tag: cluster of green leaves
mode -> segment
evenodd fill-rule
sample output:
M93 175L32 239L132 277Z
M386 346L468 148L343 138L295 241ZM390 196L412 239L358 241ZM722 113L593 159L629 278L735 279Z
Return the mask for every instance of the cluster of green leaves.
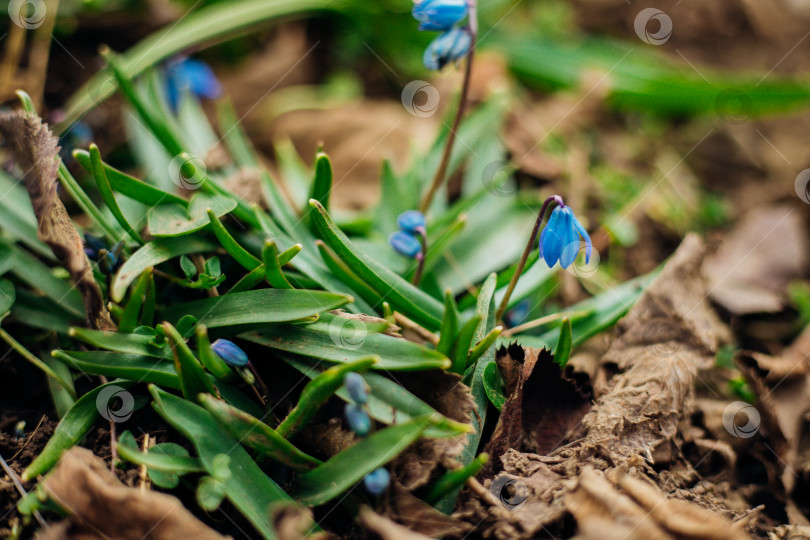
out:
M218 105L215 131L198 101L185 94L175 114L163 96L164 82L156 64L181 50L243 32L262 21L337 7L327 0L242 1L212 5L182 20L172 29L152 36L121 57L106 55L110 66L81 89L66 111L73 121L118 87L127 99L126 123L135 160L150 175L139 180L104 162L96 146L72 154L91 180L89 194L63 165L59 173L60 185L87 216L90 230L112 244L123 240L122 263L110 280L95 268L118 332L103 332L79 327L85 307L47 247L37 239L37 224L23 187L1 171L0 318L57 334L59 348L40 359L2 329L0 337L46 373L61 420L46 448L23 474L29 480L49 472L64 451L79 442L102 417L96 398L112 385L135 394L135 408L148 404L194 448L166 442L143 452L131 432L123 432L116 445L123 461L145 466L154 484L165 489L194 487L200 507L211 511L227 498L266 539L274 536L268 507L293 501L312 506L328 503L350 490L367 473L385 464L420 437L468 437L458 468L425 489L425 500L443 510L452 510L455 492L487 459L477 455L484 421L506 401L495 361L495 349L513 340L527 346L554 348L556 362L565 365L573 347L614 324L640 295L650 275L608 290L562 312L544 302L558 287L558 276L533 256L510 300L507 313L525 311L506 334L493 312L504 296L539 206L519 198L507 167L505 148L491 128L502 123L508 96L496 95L464 119L448 172L461 177L459 195L451 202L441 192L428 212L429 245L420 286L411 284L416 264L396 255L386 243L400 213L415 208L439 161L448 134L446 129L410 169L398 174L388 162L382 167L380 204L346 220L329 210L333 176L328 155L319 151L311 168L283 146L276 155L287 189L265 171L227 103ZM383 428L323 462L296 447L296 437L331 399L349 401L342 377L352 371L362 373L370 389L367 411ZM513 70L556 87L576 84L584 69L613 62L623 51L590 44L574 47L534 40L507 48ZM288 415L276 420L271 404L256 400L236 372L213 352L209 335L248 343L258 371L270 371L283 362L309 379ZM397 371L446 370L459 374L477 407L469 425L451 421L386 374ZM631 62L633 69L619 70L613 97L619 105L659 108L661 85L680 93L668 72L649 62ZM258 206L227 190L226 181L245 171L255 171L266 207ZM388 335L394 311L421 326L425 334L437 334L435 346ZM73 381L81 374L113 379L79 396ZM217 144L230 156L226 164L209 170L201 158ZM674 113L706 111L708 97L695 93L692 107ZM787 85L778 93L798 103L805 95ZM640 88L630 82L650 78L660 84ZM762 111L774 102L763 87ZM351 314L377 315L379 321L351 318ZM360 493L346 500L350 509Z

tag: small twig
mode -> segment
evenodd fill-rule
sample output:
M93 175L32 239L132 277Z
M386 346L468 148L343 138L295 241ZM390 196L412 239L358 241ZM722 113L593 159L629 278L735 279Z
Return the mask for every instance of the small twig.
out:
M148 476L148 471L146 465L141 464L139 468L139 489L142 491L148 491L150 482ZM142 452L147 453L149 449L153 446L156 439L152 437L147 433L145 433L143 438L142 447Z
M584 310L580 310L578 311L561 312L548 315L505 330L502 332L502 337L506 338L525 331L536 328L565 317L572 318L588 313Z
M503 507L499 500L474 477L469 477L466 481L466 486L480 498L487 502L491 505L497 507Z
M4 458L0 454L0 464L20 494L21 497L26 497L28 494L17 475L6 462ZM34 510L34 515L42 528L47 529L48 525L42 517L38 510Z
M398 312L394 311L394 317L395 321L401 328L411 330L430 343L436 346L439 342L439 338L435 333L431 332L412 320Z
M46 417L46 415L43 415L37 425L28 437L23 445L8 461L13 462L16 457L25 449L32 439L42 424Z

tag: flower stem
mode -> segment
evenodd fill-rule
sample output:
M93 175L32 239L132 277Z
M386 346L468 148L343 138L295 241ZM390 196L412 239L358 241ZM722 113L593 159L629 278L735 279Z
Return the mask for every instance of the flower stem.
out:
M545 200L538 215L530 237L508 286L505 294L496 312L495 317L496 322L501 320L501 318L508 305L511 296L522 273L528 258L535 246L534 245L545 215L547 209L550 203L554 202L559 206L564 208L565 206L561 197L557 195L553 195Z
M420 209L423 214L426 214L436 193L444 182L450 158L462 117L467 106L471 75L476 43L476 30L477 22L474 26L473 22L475 19L475 4L473 0L470 9L470 22L471 44L466 60L466 66L459 104L452 126L449 133L440 164L435 174L429 189L421 203Z
M427 253L427 242L426 231L420 229L419 234L420 242L422 246L422 251L417 257L418 266L412 281L413 285L418 286L419 282L420 282L424 267Z

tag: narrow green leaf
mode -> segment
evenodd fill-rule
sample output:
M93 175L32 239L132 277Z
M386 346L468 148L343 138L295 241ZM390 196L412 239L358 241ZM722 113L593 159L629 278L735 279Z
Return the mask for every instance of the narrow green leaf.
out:
M207 213L210 208L216 216L223 216L235 210L237 206L237 201L230 197L212 193L198 192L192 196L187 206L175 204L162 204L155 207L150 211L148 218L148 226L150 234L156 237L170 237L188 235L201 230L209 225L210 221Z
M338 307L352 301L350 296L323 291L275 289L260 289L198 300L169 306L163 315L166 320L175 321L186 315L191 315L209 328L223 327L244 324L269 323L278 323L303 319Z
M291 502L291 498L261 470L234 438L203 408L181 398L165 392L150 384L150 391L154 399L153 407L166 421L182 434L194 445L200 460L208 473L212 475L218 472L217 456L226 455L230 458L228 465L230 476L225 483L225 490L227 498L251 523L264 538L274 539L275 535L271 517L273 508L277 505Z
M288 466L297 471L307 471L319 465L322 462L302 452L292 444L284 437L260 420L223 402L209 395L202 395L199 400L203 406L227 431L243 445L256 452L263 458L276 460Z
M377 292L361 279L321 240L317 240L316 244L324 262L329 269L337 278L348 286L367 302L373 306L379 306L382 301L382 297Z
M60 420L65 415L75 403L76 399L76 395L73 377L69 367L64 363L52 357L45 356L41 360L49 367L66 383L70 386L69 390L49 376L47 380L49 390L53 399L54 407Z
M332 189L333 177L333 172L331 162L328 156L322 152L317 153L315 163L315 174L310 193L309 200L317 200L328 212L330 194ZM312 221L311 214L314 210L310 207L304 209L308 224L313 233L317 234L317 229Z
M292 286L282 272L281 264L279 260L279 255L277 247L273 241L266 241L264 247L262 254L265 270L266 278L271 285L275 288L282 289L292 289Z
M459 374L463 373L467 364L467 358L474 339L474 335L483 318L480 314L476 314L462 326L454 343L452 350L452 364L451 371Z
M154 274L150 272L144 301L141 313L140 320L141 325L152 327L154 324L154 316L156 304L156 289L155 285Z
M437 351L449 357L452 355L452 347L458 332L459 315L457 306L452 291L448 289L445 293L444 309L444 313L440 330L440 337L439 342L436 347Z
M131 432L125 431L119 438L116 445L119 455L125 460L137 465L143 465L152 470L170 472L179 475L202 472L205 470L199 459L188 455L188 452L182 453L154 452L155 449L170 443L162 443L152 448L147 452L142 452L138 447L135 439Z
M174 357L168 344L155 345L155 336L137 333L127 334L119 332L102 331L78 327L70 327L69 336L95 347L112 351L126 353L145 355L145 356L170 360Z
M293 497L309 506L318 506L335 498L361 480L365 475L389 462L421 436L434 420L431 416L421 416L404 423L375 432L334 456L325 463L310 471L299 475L292 492Z
M504 384L499 370L495 362L490 362L485 368L482 381L487 396L492 404L500 411L505 403L506 399L504 392Z
M152 274L151 268L147 268L141 275L133 290L129 300L122 314L119 324L119 331L123 333L131 333L138 325L138 318L145 301L147 292Z
M258 168L259 164L255 151L237 116L232 103L226 99L219 99L215 105L220 132L224 133L223 138L224 143L228 150L228 154L231 156L237 166L242 167Z
M466 361L465 369L477 361L496 341L503 330L503 327L497 326L490 331L483 339L479 341L469 353L469 355Z
M207 214L214 233L217 238L226 251L241 265L250 272L263 263L247 251L236 241L222 224L213 210L208 209Z
M98 386L78 399L73 406L61 420L54 431L46 446L22 474L22 481L28 482L49 471L59 460L64 452L78 443L87 433L93 425L101 416L96 400L100 393L106 389L128 389L133 383L126 381L114 381L109 383Z
M336 363L342 363L359 360L372 355L380 357L372 369L413 371L427 369L446 369L450 364L449 359L434 350L406 340L382 334L372 334L364 337L356 336L350 340L343 338L339 331L327 332L314 331L305 325L279 325L262 330L260 333L247 333L239 336L247 340L278 350Z
M5 279L0 279L0 319L8 314L16 299L16 292L12 283Z
M187 400L197 401L199 394L210 393L218 396L218 391L206 374L202 366L188 347L184 339L170 323L163 323L162 325L173 350L175 366L180 378L181 391Z
M104 173L112 189L129 198L151 207L163 204L175 204L187 207L188 201L174 194L164 191L115 169L106 163L102 163ZM91 156L88 151L77 149L73 151L74 158L87 171L92 173Z
M45 373L49 377L64 388L71 396L75 400L77 396L72 382L65 378L54 370L40 359L29 351L10 335L10 334L0 327L0 338L4 341L21 356L33 365Z
M562 323L560 329L560 333L554 353L554 360L560 367L564 367L567 363L571 353L573 343L571 322L569 318L566 317L562 319Z
M336 226L319 202L311 200L310 205L315 211L311 214L314 222L324 241L356 274L379 293L384 295L392 307L428 329L435 331L441 326L442 307L440 303L399 276L371 259L355 248L344 234Z
M134 253L130 257L119 269L112 282L110 295L113 301L120 302L123 298L127 288L145 269L155 266L172 258L187 254L216 250L216 245L205 239L194 236L180 238L163 238L154 240L143 246Z
M350 372L364 372L376 363L377 358L373 356L331 367L317 376L305 386L295 407L276 429L277 433L286 438L292 438L304 427L310 422L320 408L343 384L345 375Z
M483 452L470 463L455 470L448 471L431 485L425 495L424 500L432 505L436 504L443 498L464 485L468 479L477 475L489 460L489 455Z
M228 292L227 295L248 291L263 281L266 276L265 268L263 264L243 276Z
M105 172L99 149L95 144L91 144L89 148L90 152L91 171L102 199L114 217L122 227L130 236L134 240L139 244L143 245L144 241L142 238L129 223L120 208L116 200L111 186Z

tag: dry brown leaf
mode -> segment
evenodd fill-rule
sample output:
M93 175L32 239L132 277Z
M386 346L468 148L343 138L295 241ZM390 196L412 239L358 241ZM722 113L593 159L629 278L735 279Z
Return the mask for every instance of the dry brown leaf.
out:
M93 276L92 270L83 248L83 243L57 193L58 151L57 140L40 118L21 111L0 114L0 133L24 171L23 180L30 197L38 223L38 237L49 246L62 265L67 269L84 300L88 327L103 330L117 330L104 304L101 291Z
M372 509L367 506L362 506L358 516L358 521L366 530L382 540L428 540L429 537L413 531L394 522L387 518L375 513Z
M656 487L647 481L632 477L619 469L615 469L607 476L586 466L581 472L575 489L566 497L565 504L577 521L580 533L576 538L582 540L626 539L631 540L744 540L751 539L747 534L725 517L685 501L669 499Z
M55 502L69 513L72 526L67 537L73 540L89 540L114 538L120 540L140 540L144 538L172 540L179 538L193 538L197 540L222 540L226 538L208 527L191 514L176 498L167 494L151 491L142 491L125 486L109 470L104 462L87 449L75 447L64 454L54 471L46 477L41 486Z
M395 480L383 503L382 508L385 516L404 526L413 532L435 538L462 536L472 530L472 525L442 513L415 496Z
M570 430L577 426L582 418L590 409L590 388L584 388L576 381L567 377L554 361L551 352L546 349L530 349L514 344L497 352L496 359L499 366L509 367L509 360L522 366L514 391L506 400L494 432L485 450L492 458L488 470L497 472L501 469L500 456L510 449L517 449L540 454L547 454L563 442ZM506 379L513 379L514 369L508 369Z
M321 531L313 534L313 530L317 527L311 510L296 504L292 503L274 508L272 518L274 527L278 540L324 540L337 538L329 532Z
M744 216L714 254L708 256L703 266L703 271L710 283L710 293L713 300L735 315L778 312L786 307L786 287L790 281L806 273L810 264L807 231L800 213L791 207L779 206L778 207L758 208Z

